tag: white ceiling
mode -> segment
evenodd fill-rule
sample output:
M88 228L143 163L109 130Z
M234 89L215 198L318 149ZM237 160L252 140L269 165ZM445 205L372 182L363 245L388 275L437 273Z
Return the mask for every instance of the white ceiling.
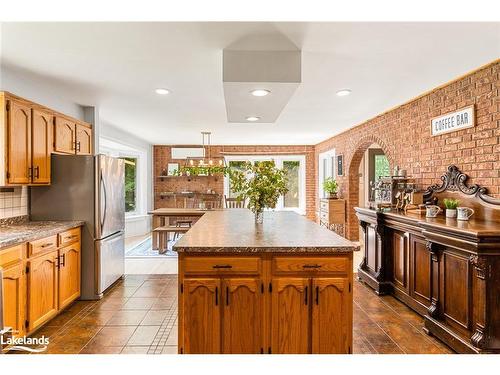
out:
M223 23L199 23L2 23L2 54L3 64L46 76L74 87L70 99L85 105L98 105L101 119L152 143L179 144L199 143L201 130L213 131L212 144L314 144L469 71L500 57L500 23ZM279 39L288 40L302 50L302 82L275 124L229 124L226 119L222 77L222 49L250 37L249 49L267 49L266 44ZM173 92L161 97L153 92L156 87L166 87ZM348 87L353 93L347 97L336 97L335 91Z

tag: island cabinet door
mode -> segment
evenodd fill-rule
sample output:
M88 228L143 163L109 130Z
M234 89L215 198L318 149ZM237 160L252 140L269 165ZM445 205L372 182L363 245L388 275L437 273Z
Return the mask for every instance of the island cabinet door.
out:
M221 280L217 278L194 278L192 279L184 279L183 284L183 319L184 331L182 352L188 354L221 354L221 338L220 334L221 326Z
M272 330L271 335L272 353L285 354L305 354L310 352L309 348L310 326L309 312L310 302L310 279L306 278L274 278L272 281Z
M262 327L263 323L261 281L257 278L223 279L223 320L222 337L223 353L228 354L257 354L263 352L262 331Z
M312 354L344 354L351 353L352 311L352 299L351 290L348 278L314 278L312 281Z
M29 272L28 270L28 307L29 332L38 327L57 314L58 310L58 250L56 250L28 261Z

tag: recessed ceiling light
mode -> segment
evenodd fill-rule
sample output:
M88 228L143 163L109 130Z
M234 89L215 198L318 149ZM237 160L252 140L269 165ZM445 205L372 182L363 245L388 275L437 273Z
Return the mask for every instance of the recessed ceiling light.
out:
M246 120L252 122L258 121L261 118L259 117L254 116L253 116L246 117Z
M337 96L347 96L351 94L351 90L349 89L343 89L336 92Z
M259 97L261 97L266 96L271 93L269 92L271 91L264 89L255 89L249 92L254 96Z
M154 91L158 94L161 95L166 95L170 93L170 90L163 88L158 88Z

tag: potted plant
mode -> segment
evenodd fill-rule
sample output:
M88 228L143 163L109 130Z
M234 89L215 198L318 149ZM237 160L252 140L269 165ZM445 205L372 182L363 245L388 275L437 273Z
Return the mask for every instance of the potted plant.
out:
M457 215L457 208L460 202L459 200L451 198L445 198L443 201L444 204L446 209L446 217L449 218L455 218Z
M263 223L263 212L265 208L275 208L278 200L280 196L288 192L286 170L276 168L274 161L262 161L254 164L247 162L241 170L231 169L228 170L232 191L236 193L241 200L245 199L249 202L247 206L255 215L255 223Z
M338 185L337 181L331 177L326 178L323 183L323 188L324 192L328 194L328 198L333 199L337 199Z

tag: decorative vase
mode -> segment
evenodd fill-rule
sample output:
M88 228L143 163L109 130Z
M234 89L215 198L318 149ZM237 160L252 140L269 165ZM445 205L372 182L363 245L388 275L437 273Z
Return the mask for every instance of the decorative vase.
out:
M329 195L329 199L338 199L337 193L336 192L334 193L330 192Z
M457 210L455 209L446 209L446 217L449 218L453 218L457 217Z
M264 212L262 211L256 211L255 214L255 223L258 224L262 224L263 222L264 216Z

